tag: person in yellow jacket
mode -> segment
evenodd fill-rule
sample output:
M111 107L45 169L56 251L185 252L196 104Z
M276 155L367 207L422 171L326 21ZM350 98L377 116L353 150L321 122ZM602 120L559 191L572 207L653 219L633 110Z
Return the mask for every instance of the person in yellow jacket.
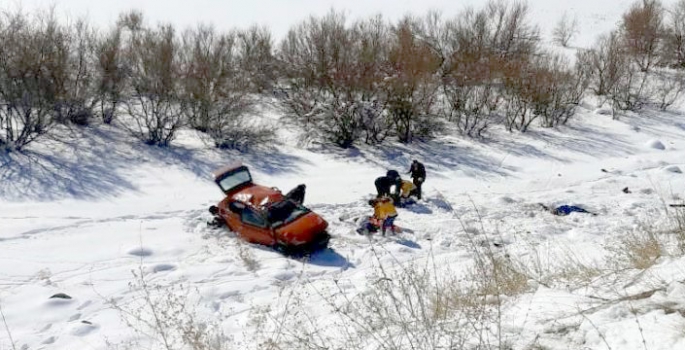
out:
M384 236L388 228L394 232L394 221L398 215L394 204L393 199L387 196L384 196L374 200L373 199L374 213L373 220L374 218L376 222L376 226L380 226L382 234Z
M410 201L410 196L416 196L417 194L417 187L413 182L406 180L402 180L400 191L399 205L402 206L406 204Z

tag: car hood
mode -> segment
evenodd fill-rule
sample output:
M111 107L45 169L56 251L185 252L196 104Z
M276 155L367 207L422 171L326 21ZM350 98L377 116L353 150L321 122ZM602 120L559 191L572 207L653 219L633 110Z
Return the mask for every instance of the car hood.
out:
M321 233L325 231L329 224L320 216L313 212L309 212L293 221L277 228L275 231L280 241L286 242L291 245L298 245L308 243L312 241Z

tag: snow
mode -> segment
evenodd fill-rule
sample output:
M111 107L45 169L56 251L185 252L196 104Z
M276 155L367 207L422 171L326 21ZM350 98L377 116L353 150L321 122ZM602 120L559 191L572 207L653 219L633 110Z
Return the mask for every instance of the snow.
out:
M216 323L238 348L258 348L254 316L267 309L275 319L285 314L283 302L296 292L321 291L332 284L350 300L376 284L378 266L393 267L434 262L436 275L458 275L465 281L478 249L492 249L506 258L531 265L531 275L521 296L507 297L501 321L504 336L515 349L675 349L685 348L685 273L682 254L661 255L646 269L602 266L605 257L620 265L624 259L626 238L644 231L671 232L675 211L666 204L683 202L685 195L683 110L653 115L622 115L614 121L612 110L584 103L572 123L557 130L534 129L524 135L496 132L484 142L446 136L430 142L408 145L389 143L378 148L362 147L346 150L319 144L298 146L293 130L281 129L279 144L243 153L207 149L195 133L184 131L171 149L148 147L135 142L119 129L102 125L83 130L80 139L48 140L31 147L26 155L0 155L0 305L6 325L0 326L0 349L13 348L9 335L17 349L109 349L110 345L139 341L140 348L151 348L126 323L127 313L148 312L141 300L140 277L156 292L185 296L199 317ZM330 222L331 247L304 260L285 256L267 248L246 243L227 230L207 227L207 208L223 197L210 178L211 171L236 160L249 166L257 182L287 191L301 183L307 184L306 204ZM374 193L373 179L392 168L404 172L414 158L424 162L428 172L424 200L413 206L399 209L397 224L405 230L396 237L361 236L355 233L360 217L371 214L367 201ZM573 8L563 9L554 2L531 1L533 16L546 34L564 10L579 17L581 32L575 45L588 46L598 34L611 28L630 2L617 0L605 2L576 1ZM297 300L298 311L307 311L323 325L339 321L325 306L322 295L313 292ZM599 214L555 217L539 206L577 205ZM398 17L401 11L417 11L417 2L404 2L402 6L375 4L371 10L391 8ZM169 20L184 12L177 4L152 19ZM547 279L544 274L558 270L579 280ZM358 1L344 3L354 15L366 14ZM116 12L112 2L96 11ZM569 272L568 266L585 269L589 277L580 272ZM71 299L49 298L58 293L66 293ZM311 11L325 11L319 1ZM85 6L74 1L68 2L82 10ZM299 16L278 15L291 21ZM667 248L677 252L676 242Z
M112 301L125 306L136 298L135 282L141 273L149 284L171 289L184 284L198 299L198 313L217 320L234 341L249 343L249 315L260 307L276 308L284 289L306 282L314 286L334 280L350 283L346 290L353 294L362 289L378 262L389 266L433 258L458 273L472 264L473 248L490 244L523 261L537 260L549 270L569 257L588 266L610 254L606 247L620 244L622 236L642 226L666 227L671 215L663 204L681 200L685 186L682 175L685 130L671 128L679 114L647 124L637 116L618 119L593 117L593 110L581 109L577 122L560 130L535 130L528 134L498 134L484 143L449 137L427 143L411 145L389 144L377 149L361 147L351 152L319 145L303 148L289 141L287 129L282 133L283 145L249 154L209 150L187 131L169 151L141 146L113 127L96 127L90 139L73 143L69 155L51 142L32 151L37 163L30 167L17 154L1 171L13 181L2 181L0 208L0 261L0 303L16 346L105 349L107 341L130 341L130 331ZM579 289L529 280L529 291L510 304L503 329L519 349L534 339L550 348L601 347L642 349L643 336L649 349L672 349L685 344L685 338L676 328L685 322L678 310L685 305L682 258L661 258L644 280L634 281L632 289L604 280ZM210 180L210 171L237 159L249 165L257 182L287 190L302 182L307 184L306 204L330 222L331 248L304 262L240 240L226 230L208 228L206 207L221 199L221 193ZM357 219L371 212L366 202L374 192L373 179L390 168L405 170L413 158L423 160L428 170L424 201L401 210L396 224L407 230L395 238L367 237L356 234ZM540 209L538 202L550 207L563 204L578 205L599 214L556 217ZM647 299L612 304L592 311L596 303L590 296L612 299L653 289L661 288ZM79 142L100 144L113 139L120 141L105 149L77 147ZM657 138L671 146L662 150L642 146ZM318 317L318 296L303 301ZM55 293L65 293L73 299L49 299ZM549 319L567 319L569 323L551 323ZM1 343L8 343L7 334L0 333ZM525 310L526 320L515 317ZM643 329L637 333L636 319Z
M646 143L647 147L659 150L665 150L666 148L664 144L659 140L650 140L647 144Z

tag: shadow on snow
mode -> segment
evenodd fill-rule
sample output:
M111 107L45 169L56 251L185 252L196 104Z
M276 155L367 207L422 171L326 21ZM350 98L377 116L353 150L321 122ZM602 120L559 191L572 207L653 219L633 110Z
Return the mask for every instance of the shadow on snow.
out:
M93 199L112 197L127 191L138 191L139 189L132 180L133 172L143 165L152 164L173 167L192 173L196 176L210 181L212 171L224 165L240 160L255 170L271 174L285 173L298 171L298 163L307 162L304 159L281 152L275 148L269 147L256 148L247 153L233 151L201 148L195 149L174 145L167 147L148 146L134 140L119 130L105 130L101 128L86 128L77 130L59 140L47 139L22 152L0 153L0 198L12 201L32 200L43 201L53 201L67 198L82 199Z

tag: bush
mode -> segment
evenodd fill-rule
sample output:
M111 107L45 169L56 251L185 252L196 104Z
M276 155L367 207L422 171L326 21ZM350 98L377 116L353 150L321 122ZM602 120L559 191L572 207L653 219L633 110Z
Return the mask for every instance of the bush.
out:
M117 109L122 101L127 80L122 38L122 27L116 26L107 33L100 36L97 41L95 51L97 59L95 68L96 72L95 83L96 98L95 103L103 123L107 124L111 124L116 117Z
M680 0L674 4L672 8L667 13L665 28L663 50L662 55L666 64L680 69L685 68L685 0Z
M556 25L554 29L552 34L553 42L558 44L564 47L568 47L569 43L578 32L578 22L576 17L570 20L566 12L562 17Z
M304 128L309 137L323 139L334 143L342 147L349 147L363 137L370 143L381 142L385 137L383 108L387 105L386 98L381 93L382 73L380 69L384 65L387 48L387 27L380 18L359 22L349 28L345 25L346 21L343 15L332 12L323 18L319 19L313 17L292 29L282 43L279 55L280 72L283 80L283 90L279 95L279 103L290 120ZM315 51L318 55L310 55Z
M442 76L442 89L445 100L445 114L450 121L454 122L462 133L469 136L480 136L488 127L502 106L504 89L502 82L508 77L516 75L522 64L535 55L538 49L538 29L529 23L527 7L522 3L514 4L491 1L481 10L468 9L454 20L447 23L444 37L447 54Z
M246 116L253 112L257 99L251 92L251 73L241 69L241 58L236 47L237 33L218 34L211 27L201 27L186 31L183 36L183 45L181 50L184 54L181 88L188 122L192 127L207 134L218 148L244 148L251 144L265 141L269 134L268 130L261 130L258 124L246 124Z
M592 73L595 79L595 83L592 88L595 94L601 96L608 95L614 88L622 78L630 69L630 64L627 53L622 44L619 34L614 31L607 35L600 36L592 49L587 52L587 61L590 65Z
M54 124L59 87L53 79L53 68L65 68L62 64L66 37L63 28L59 26L53 14L42 14L32 18L20 12L14 13L4 12L0 21L0 91L0 148L6 151L19 150L49 132Z
M160 26L155 29L143 28L141 14L131 13L126 24L128 32L127 53L127 63L130 70L129 88L131 92L124 102L130 120L124 121L124 126L135 136L149 145L168 146L175 136L177 131L185 122L184 113L188 107L188 102L180 98L180 83L182 77L180 73L180 46L175 36L174 28L169 25Z
M658 62L661 51L662 41L665 35L663 15L664 12L663 7L658 0L645 0L641 2L633 4L629 11L624 14L620 28L627 54L631 56L642 72L649 72L652 67Z
M437 125L435 121L437 113L435 111L439 82L436 78L436 74L441 66L442 62L440 55L429 44L417 37L411 18L405 18L396 26L392 30L391 45L388 57L388 69L386 73L387 77L382 85L385 90L388 113L395 127L395 132L401 142L411 142L414 137L431 136Z

